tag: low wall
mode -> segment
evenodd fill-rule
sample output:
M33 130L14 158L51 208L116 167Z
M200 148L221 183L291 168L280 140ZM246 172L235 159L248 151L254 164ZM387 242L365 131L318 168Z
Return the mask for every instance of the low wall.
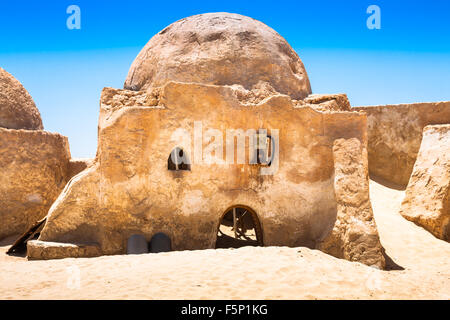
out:
M377 106L355 107L352 110L367 112L368 132L368 142L369 168L371 176L377 177L404 188L408 184L419 149L422 138L422 131L425 126L435 124L446 124L450 123L450 101L444 102L420 103Z
M95 159L85 158L82 158L78 159L71 159L69 165L69 176L72 177L78 174L86 169L91 165L93 164L94 160Z
M33 130L16 130L0 128L0 185L0 239L13 235L22 233L34 223L46 215L50 207L70 178L69 169L70 150L67 138L59 134Z

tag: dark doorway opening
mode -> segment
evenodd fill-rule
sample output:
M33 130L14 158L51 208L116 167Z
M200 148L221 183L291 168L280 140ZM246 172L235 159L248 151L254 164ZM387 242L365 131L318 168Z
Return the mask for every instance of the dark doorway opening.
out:
M263 246L262 231L258 217L252 209L244 206L236 206L227 210L221 219L216 242L216 248L238 248L246 246Z

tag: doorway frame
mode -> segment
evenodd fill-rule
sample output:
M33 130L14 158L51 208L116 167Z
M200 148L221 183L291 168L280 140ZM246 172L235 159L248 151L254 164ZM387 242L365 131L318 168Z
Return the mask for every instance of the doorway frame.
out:
M251 214L253 222L255 229L256 239L257 237L258 246L264 246L264 241L263 230L261 222L261 220L255 210L254 210L250 207L245 205L237 204L238 205L233 205L227 208L220 216L220 217L216 230L216 235L215 248L217 243L217 239L221 223L223 219L227 213L235 208L241 208L246 210Z

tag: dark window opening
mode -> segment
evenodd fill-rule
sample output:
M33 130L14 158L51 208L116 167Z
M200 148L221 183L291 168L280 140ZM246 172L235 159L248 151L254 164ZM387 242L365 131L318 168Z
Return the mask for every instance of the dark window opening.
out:
M238 248L246 246L263 246L262 235L262 231L259 220L255 212L248 208L242 207L235 207L228 210L221 219L216 242L216 248Z
M139 254L144 254L148 253L148 244L145 237L144 236L139 234L135 234L130 237L127 242L127 254L134 254L132 255Z
M168 161L168 170L173 171L190 171L191 169L190 162L187 155L182 148L175 148L171 153L169 156Z
M172 245L170 237L163 233L156 233L152 238L149 244L149 252L152 253L168 252L172 251Z
M257 164L271 166L275 156L276 152L276 145L275 140L272 136L268 135L266 130L260 129L254 139L255 147L255 152L253 156L252 164Z

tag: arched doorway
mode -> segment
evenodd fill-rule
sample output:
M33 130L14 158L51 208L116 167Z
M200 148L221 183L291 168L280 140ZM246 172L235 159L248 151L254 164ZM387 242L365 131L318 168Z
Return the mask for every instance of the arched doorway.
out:
M263 246L263 237L261 225L257 214L249 207L238 205L227 209L221 218L218 230L216 244L216 248L238 248L246 246Z

